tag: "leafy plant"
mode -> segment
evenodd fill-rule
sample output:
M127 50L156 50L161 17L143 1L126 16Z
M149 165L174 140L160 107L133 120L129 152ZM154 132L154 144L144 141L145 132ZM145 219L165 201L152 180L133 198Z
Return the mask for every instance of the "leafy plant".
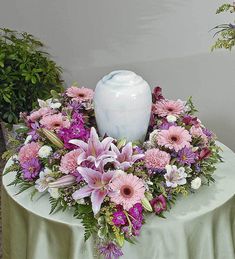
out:
M43 49L44 46L42 42L38 40L32 35L25 32L21 33L4 28L0 30L0 118L1 120L11 124L18 123L19 117L19 113L25 111L30 111L35 107L37 99L46 99L50 97L50 90L62 91L61 68L57 66L55 62L51 60L48 54Z
M220 49L222 48L230 50L235 46L235 24L230 23L228 24L222 24L215 27L211 30L217 30L214 35L214 37L217 36L219 36L218 37L215 43L212 47L212 51L215 49ZM235 13L235 5L234 3L232 4L224 4L217 9L216 14L219 14L225 12Z

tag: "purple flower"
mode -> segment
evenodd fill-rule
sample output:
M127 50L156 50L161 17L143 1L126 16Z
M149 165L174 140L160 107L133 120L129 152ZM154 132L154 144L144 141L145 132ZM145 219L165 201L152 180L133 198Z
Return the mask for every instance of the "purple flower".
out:
M162 212L166 210L167 206L166 200L164 196L162 195L160 195L154 198L154 199L150 201L151 206L152 206L154 211L155 211L156 214L160 214Z
M185 115L182 120L182 122L186 124L187 125L192 125L196 126L200 124L197 118L198 117L194 117L189 115Z
M105 259L117 259L124 254L122 252L121 250L117 245L112 242L110 242L99 246L99 250L100 254L104 255Z
M142 218L142 214L143 208L141 204L140 203L136 203L129 211L129 214L136 219Z
M159 101L165 98L162 96L162 91L161 87L157 86L158 87L154 87L152 94L154 98L154 102Z
M73 122L69 128L64 128L60 129L59 134L58 134L61 139L64 143L64 147L71 150L77 148L76 146L68 142L72 139L79 139L85 141L89 138L89 130L85 128L83 123L80 121L78 122Z
M214 133L208 129L206 128L202 128L203 133L210 139L214 137Z
M163 130L167 130L172 126L176 126L176 123L172 123L165 121L159 126L159 129Z
M142 223L143 219L141 215L141 218L137 219L133 219L132 221L132 225L135 230L140 230L142 226Z
M22 165L23 177L26 180L31 181L37 177L38 176L41 169L41 165L38 159L36 158L32 158L32 159L28 161L23 163Z
M125 214L123 213L125 212L119 211L113 213L113 218L112 220L115 225L116 226L125 225L127 223L127 219Z
M184 165L185 164L190 165L194 163L195 163L195 161L197 157L197 155L193 152L191 148L185 147L179 151L178 154L178 162Z

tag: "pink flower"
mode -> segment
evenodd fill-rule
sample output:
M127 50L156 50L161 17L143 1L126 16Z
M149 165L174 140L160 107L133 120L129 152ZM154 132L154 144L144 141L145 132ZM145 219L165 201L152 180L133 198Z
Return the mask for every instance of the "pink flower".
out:
M73 139L68 142L75 145L76 145L82 149L83 151L79 157L78 160L78 165L79 165L84 161L88 161L94 164L96 168L101 167L103 167L106 163L110 162L114 162L117 156L114 151L110 151L110 147L113 140L113 138L109 137L104 138L101 142L99 139L99 137L94 127L92 127L90 133L90 137L87 143L81 140L77 139Z
M105 173L102 173L98 171L89 168L79 167L78 166L78 170L88 185L85 186L78 190L74 192L72 196L74 200L76 200L91 196L92 208L95 216L99 211L101 206L101 205L109 191L109 183L113 178L115 175L115 171L109 171Z
M116 167L120 169L125 170L129 168L129 167L133 165L133 163L140 159L144 157L144 154L133 154L133 150L132 143L130 142L124 146L121 151L112 143L111 144L111 148L112 150L117 156L115 163Z
M63 156L61 159L60 168L61 172L65 174L74 173L78 167L77 160L79 156L82 152L82 150L80 149L76 149L72 151L71 151Z
M152 149L150 149L145 152L145 163L146 167L152 169L150 168L164 169L166 165L170 163L170 154L169 154L166 152L160 150L156 148Z
M171 100L162 100L158 102L154 105L154 107L153 112L161 117L164 117L168 115L172 115L176 116L181 114L184 111L185 107L184 102L180 100L175 101Z
M20 149L18 156L18 160L19 160L21 165L26 162L30 161L33 157L34 158L38 157L38 152L40 148L41 147L39 143L35 142L30 142L32 143L27 144Z
M34 122L43 116L50 114L54 113L53 112L52 109L51 109L47 107L43 107L45 108L40 108L39 110L35 111L28 116L27 115L27 119L31 121L32 122Z
M165 146L166 148L173 149L177 152L186 146L186 147L190 147L191 136L187 130L182 127L178 126L172 126L167 130L162 130L159 132L157 141L159 146Z
M144 197L145 189L143 180L132 174L124 174L120 176L115 178L114 179L109 185L111 189L111 191L109 195L111 197L111 201L115 203L115 204L119 204L122 205L125 210L129 210L132 207L137 203L140 203L141 201Z
M79 88L74 86L70 86L72 87L68 88L66 92L67 96L72 97L74 101L75 100L81 102L88 101L92 100L94 95L94 91L91 89L83 87Z
M203 141L205 144L208 143L208 139L206 135L204 134L202 129L201 127L197 127L193 125L190 130L191 135L194 137L201 137Z
M49 115L43 117L40 121L41 125L45 127L46 129L51 130L63 128L67 128L70 127L70 123L66 117L64 117L60 112L59 114Z

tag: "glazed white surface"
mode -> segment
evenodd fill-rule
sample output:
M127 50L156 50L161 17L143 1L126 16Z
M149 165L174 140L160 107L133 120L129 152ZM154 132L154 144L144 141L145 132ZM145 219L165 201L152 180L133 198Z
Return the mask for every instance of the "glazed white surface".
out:
M96 119L100 134L102 135L106 134L117 139L125 138L129 141L139 140L143 141L146 135L150 117L152 101L151 92L149 85L143 78L130 71L124 70L117 70L119 71L114 71L102 78L98 83L95 90L94 102Z

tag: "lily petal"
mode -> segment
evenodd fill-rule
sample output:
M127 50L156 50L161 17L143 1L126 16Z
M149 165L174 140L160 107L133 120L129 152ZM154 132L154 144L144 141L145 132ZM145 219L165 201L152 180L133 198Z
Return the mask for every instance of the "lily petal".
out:
M85 159L86 161L86 154L87 153L83 152L77 157L77 164L80 165Z
M115 146L112 142L111 145L111 149L114 153L115 151L115 153L118 157L120 155L120 151L119 150L116 146L116 144Z
M73 199L76 200L84 198L90 196L90 195L92 192L92 187L91 189L88 185L86 186L85 186L82 188L76 191L72 194Z
M94 213L95 216L99 211L102 203L104 199L107 194L107 190L94 190L91 195L92 209Z
M113 178L115 176L115 172L117 171L111 170L103 174L102 175L102 181L104 184L108 184Z
M135 154L137 155L133 155L132 158L132 162L134 162L138 160L139 159L143 158L145 155L143 154Z
M95 189L100 188L102 179L102 173L101 173L98 171L88 168L82 167L78 167L77 169L78 171L91 188Z
M131 157L133 153L132 143L130 142L128 143L124 146L122 150L122 154L125 158L130 159L131 159Z
M104 150L108 150L110 147L110 146L114 139L110 137L106 137L101 143L102 143L103 147Z
M68 141L70 142L69 143L73 144L79 147L85 151L87 151L88 147L88 144L81 140L76 139L72 139Z

